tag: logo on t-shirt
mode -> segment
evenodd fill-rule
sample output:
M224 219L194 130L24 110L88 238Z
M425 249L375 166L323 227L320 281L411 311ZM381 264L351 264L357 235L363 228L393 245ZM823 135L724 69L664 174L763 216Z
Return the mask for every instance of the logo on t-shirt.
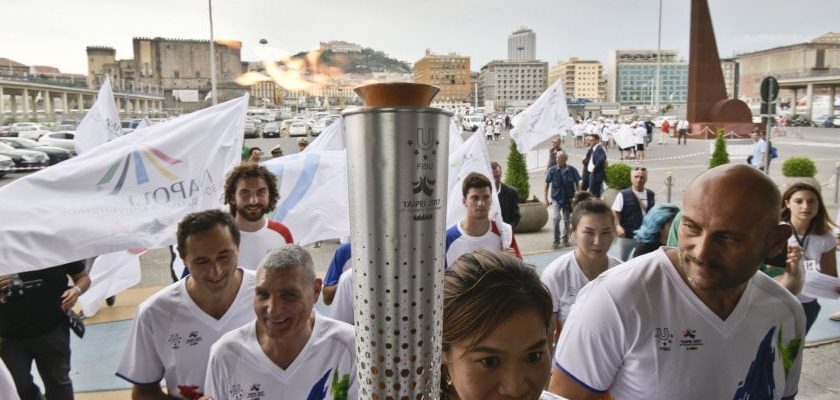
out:
M173 349L179 349L183 340L183 339L178 333L174 333L169 336L168 343L170 343Z
M261 385L258 383L253 383L250 388L247 394L246 398L249 399L256 400L264 398L265 394L265 392L261 390Z
M680 342L680 347L684 348L687 350L696 350L703 345L702 339L699 338L697 333L695 329L688 328L682 332L682 337L679 342Z
M186 344L193 346L197 345L202 341L202 337L200 336L199 335L198 331L191 331L189 335L187 341L186 339Z
M655 337L657 344L657 349L660 351L670 351L671 349L673 334L671 334L668 328L656 328Z
M229 397L236 400L239 400L243 398L244 391L241 385L242 384L233 384L230 386L229 393Z

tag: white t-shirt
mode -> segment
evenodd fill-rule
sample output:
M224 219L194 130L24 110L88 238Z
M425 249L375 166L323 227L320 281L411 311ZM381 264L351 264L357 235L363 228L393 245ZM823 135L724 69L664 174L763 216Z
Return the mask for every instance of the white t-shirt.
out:
M200 309L187 292L185 278L168 286L145 301L140 305L116 374L134 384L152 384L165 379L169 395L179 398L190 398L192 394L204 392L205 369L211 346L221 336L255 319L253 308L255 288L255 272L243 270L243 279L234 301L222 318L217 320Z
M460 221L447 230L446 235L446 265L449 266L462 255L468 253L481 249L487 249L495 251L503 251L501 235L495 227L495 223L491 221L491 225L487 232L480 236L471 236L462 229Z
M608 391L616 399L779 399L797 394L802 359L805 321L803 308L788 291L764 274L756 273L749 281L736 307L726 320L722 320L695 295L661 249L633 259L600 275L581 291L562 332L555 354L555 365L579 382L594 391ZM782 352L789 362L783 363Z
M551 294L553 306L553 310L557 315L560 322L564 322L568 316L570 307L574 304L578 291L587 284L589 280L582 271L574 255L574 251L570 251L551 262L546 268L541 275L541 280L548 289ZM617 266L623 261L608 255L608 269Z
M647 189L640 192L635 191L631 188L639 202L640 207L642 214L642 216L646 215L646 211L648 206L648 200ZM623 209L623 195L619 192L614 201L612 206L612 210L620 213Z
M353 301L354 288L353 285L353 269L349 268L342 273L337 284L334 300L332 307L332 318L352 325L354 324Z
M760 139L754 143L752 153L752 157L751 164L755 167L764 166L763 161L763 156L767 151L767 144L764 139Z
M285 370L276 365L262 350L256 336L256 322L252 322L223 336L212 348L207 370L207 395L216 400L232 400L321 399L333 399L331 392L333 382L345 380L348 386L347 399L358 399L355 359L354 331L352 326L321 316L315 311L315 321L312 334L302 350L291 364ZM326 393L326 396L313 396L313 393Z
M804 242L802 258L803 262L807 264L811 261L818 272L820 269L820 263L822 255L827 252L836 248L836 241L834 237L829 234L821 235L810 234L805 237ZM799 293L795 296L803 303L814 301L816 298ZM799 246L799 242L794 235L791 235L787 244Z
M7 400L20 400L16 388L14 381L11 375L4 362L0 359L0 398Z
M263 258L270 252L287 244L293 243L292 235L286 226L273 220L267 220L266 226L254 232L246 232L240 230L239 265L245 269L256 270Z

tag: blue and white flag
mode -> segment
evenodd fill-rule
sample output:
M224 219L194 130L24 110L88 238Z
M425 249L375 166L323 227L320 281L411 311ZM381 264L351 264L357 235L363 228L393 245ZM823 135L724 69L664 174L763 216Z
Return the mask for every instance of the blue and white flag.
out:
M349 219L349 196L347 180L347 168L345 151L306 151L269 160L261 164L277 176L279 183L280 200L271 218L284 224L291 230L297 243L303 245L318 241L349 236L350 232Z
M530 106L525 110L513 117L512 122L514 126L510 133L511 137L516 141L518 151L524 154L553 136L562 133L573 126L574 122L569 115L562 79L559 79L550 87Z
M447 226L454 225L466 216L466 210L463 200L462 186L464 178L469 174L475 172L485 175L491 182L493 195L490 215L495 221L495 216L501 216L501 210L498 199L498 194L493 181L488 150L485 136L480 130L475 132L449 156L447 213L446 222Z
M240 161L245 118L248 99L243 97L149 127L100 145L76 157L17 180L0 189L0 221L4 222L0 234L0 275L44 268L108 253L134 248L156 248L174 243L176 225L186 214L212 208L222 208L225 173Z
M106 74L105 79L98 93L97 100L82 120L77 128L74 139L74 143L77 153L81 154L90 150L117 137L122 136L122 128L117 107L115 103L110 82Z

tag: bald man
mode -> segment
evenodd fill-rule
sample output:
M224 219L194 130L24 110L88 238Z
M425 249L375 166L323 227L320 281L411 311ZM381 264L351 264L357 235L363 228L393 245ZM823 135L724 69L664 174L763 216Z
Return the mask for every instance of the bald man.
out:
M608 270L580 291L558 342L549 390L568 398L594 400L607 391L615 398L678 399L787 399L796 396L801 366L805 316L795 297L767 276L756 272L765 257L780 253L790 233L790 226L779 224L780 195L774 183L757 169L744 165L729 164L709 170L697 177L686 192L677 248L663 248ZM738 206L754 199L749 207Z

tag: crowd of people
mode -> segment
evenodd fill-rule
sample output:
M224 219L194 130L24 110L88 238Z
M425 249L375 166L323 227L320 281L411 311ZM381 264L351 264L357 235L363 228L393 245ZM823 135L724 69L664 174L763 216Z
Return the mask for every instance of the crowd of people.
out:
M475 400L497 397L525 399L676 398L791 398L797 394L805 335L819 314L819 302L801 293L808 270L836 276L837 225L828 215L818 188L799 182L782 193L761 170L742 163L723 166L701 173L686 190L682 209L673 204L656 203L654 192L646 188L648 170L640 165L631 171L631 187L620 192L610 204L601 199L607 158L603 133L616 127L585 123L582 133L589 147L580 169L570 164L560 136L554 140L545 180L544 205L553 207L554 248L570 247L540 274L524 262L513 231L520 218L513 189L501 183L501 165L492 164L493 177L475 173L466 176L461 187L466 216L445 231L441 383L442 399ZM133 399L194 399L359 398L354 337L352 244L339 245L323 279L317 276L311 255L282 223L266 218L279 199L276 176L250 160L231 170L225 182L224 199L229 211L210 210L189 214L178 225L174 260L184 264L184 275L140 304L116 374L132 384ZM42 398L29 372L35 360L49 399L73 399L66 312L91 283L80 262L0 279L0 394L12 393L25 400ZM636 125L644 141L634 155L640 158L653 133L644 123ZM502 203L503 222L495 221L490 214L494 196ZM322 315L313 308L322 296L333 315ZM747 207L732 207L745 199L762 199ZM607 254L615 244L619 257Z

